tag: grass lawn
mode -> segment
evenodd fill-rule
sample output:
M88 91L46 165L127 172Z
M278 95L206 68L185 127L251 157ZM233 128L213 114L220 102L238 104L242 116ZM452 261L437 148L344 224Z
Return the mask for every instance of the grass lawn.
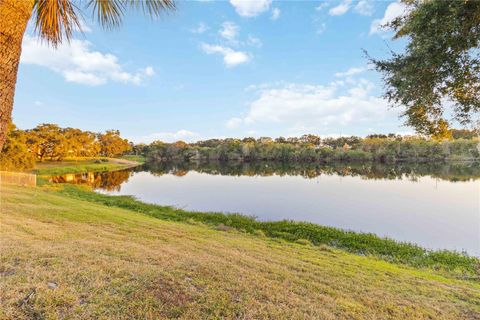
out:
M122 158L120 159L124 159L137 162L140 163L145 163L145 157L141 155L124 155L120 157Z
M36 167L32 172L38 175L61 175L71 173L95 172L102 171L117 170L139 165L142 161L136 161L141 159L137 157L136 159L104 158L88 158L68 159L61 161L55 161L37 162Z
M480 319L480 282L457 279L431 269L420 269L390 263L371 257L365 257L326 247L295 243L244 233L227 228L218 229L193 221L187 222L167 221L129 210L75 198L58 192L56 186L29 188L3 185L0 189L0 319L159 319L170 318L207 319L211 318L248 319Z

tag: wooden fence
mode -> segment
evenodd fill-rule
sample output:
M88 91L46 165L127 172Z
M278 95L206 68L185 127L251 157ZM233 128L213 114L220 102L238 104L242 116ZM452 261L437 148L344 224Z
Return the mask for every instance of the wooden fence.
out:
M36 176L37 175L33 174L14 172L0 171L0 184L11 184L25 186L36 186Z

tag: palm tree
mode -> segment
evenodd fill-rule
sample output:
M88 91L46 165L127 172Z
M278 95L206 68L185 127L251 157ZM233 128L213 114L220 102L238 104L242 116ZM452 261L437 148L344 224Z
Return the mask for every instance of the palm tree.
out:
M65 40L70 40L74 30L81 30L82 11L79 7L80 2L71 0L0 0L0 152L5 141L11 119L19 60L20 60L22 40L29 20L33 19L37 35L55 48ZM125 11L129 9L138 9L147 15L154 17L175 9L174 0L86 0L84 9L91 10L93 15L103 27L110 29L120 25Z

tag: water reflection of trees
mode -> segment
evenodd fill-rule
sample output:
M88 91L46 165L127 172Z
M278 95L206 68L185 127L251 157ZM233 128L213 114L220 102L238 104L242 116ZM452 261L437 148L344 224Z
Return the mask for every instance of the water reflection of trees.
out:
M144 167L135 169L149 171L155 175L171 174L182 176L189 171L193 171L215 175L248 176L270 176L274 175L281 176L289 175L294 176L301 176L308 179L324 175L353 176L358 176L368 180L387 179L385 180L406 179L414 181L423 176L427 176L450 181L472 181L480 178L480 163L472 162L428 163L398 163L389 165L376 163L346 163L326 164L267 162L253 162L247 163L235 162L155 162L146 164Z
M95 172L76 174L68 174L59 176L51 177L49 181L56 183L67 183L74 184L87 185L95 189L100 189L108 191L119 191L122 183L126 182L132 173L132 171L128 170L118 170L120 171L102 172Z
M313 164L297 163L265 162L252 162L248 163L232 162L155 162L131 169L107 172L73 174L51 177L50 181L56 183L66 183L87 185L95 189L100 189L108 191L119 191L122 183L126 182L134 172L148 171L152 174L158 176L165 174L172 174L178 176L184 176L190 171L215 175L246 176L301 176L308 179L315 178L323 175L360 177L367 180L400 180L405 179L414 181L423 176L428 176L453 182L460 181L473 181L480 178L480 164L469 162L435 163L400 163L390 165L374 163L370 164L362 163Z

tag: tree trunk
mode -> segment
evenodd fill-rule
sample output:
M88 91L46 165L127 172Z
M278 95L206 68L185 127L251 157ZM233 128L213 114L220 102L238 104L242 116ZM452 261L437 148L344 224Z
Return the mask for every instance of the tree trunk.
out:
M21 53L21 48L23 37L28 21L30 18L33 10L34 0L0 0L0 152L2 149L8 133L8 128L11 121L18 67Z

